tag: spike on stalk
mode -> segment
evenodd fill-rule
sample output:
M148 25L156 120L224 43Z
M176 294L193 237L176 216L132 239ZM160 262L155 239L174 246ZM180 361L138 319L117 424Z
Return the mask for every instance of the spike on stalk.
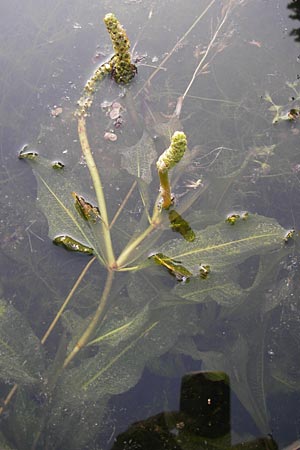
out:
M84 88L83 93L78 102L78 107L75 115L78 117L85 117L92 104L94 94L99 84L106 75L111 74L112 78L118 83L128 84L137 72L136 66L131 62L130 47L130 42L124 29L114 14L110 13L104 17L104 22L113 44L114 54L109 61L104 63L99 67L96 70L92 76L87 82Z
M130 47L130 43L127 35L125 30L117 19L114 14L110 13L104 17L104 22L113 44L114 52L114 56L112 60L112 76L117 83L129 83L135 75L137 71L136 66L131 62Z
M175 166L182 158L186 150L187 146L187 141L185 133L176 130L171 139L171 143L169 148L165 150L156 163L160 180L160 187L162 198L162 209L168 209L172 204L172 198L170 184L168 174L169 170Z

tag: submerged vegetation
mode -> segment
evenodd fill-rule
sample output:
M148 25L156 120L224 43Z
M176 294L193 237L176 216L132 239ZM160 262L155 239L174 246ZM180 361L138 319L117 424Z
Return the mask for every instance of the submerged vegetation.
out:
M183 375L186 361L200 362L203 370L225 372L238 399L251 416L261 434L270 433L270 419L267 401L273 387L278 393L299 392L298 363L286 370L292 358L282 349L284 344L298 346L297 322L300 313L292 298L296 282L298 241L296 232L259 207L251 209L253 196L270 195L259 183L297 176L297 168L291 169L288 157L280 157L276 144L263 142L262 133L242 153L224 145L205 152L194 139L196 134L193 114L182 118L184 106L197 77L211 69L213 60L225 50L231 37L230 18L240 1L225 1L217 19L211 23L211 39L201 51L191 78L183 91L172 95L171 111L163 116L152 110L151 95L152 80L203 18L217 2L212 0L144 82L137 75L136 63L132 58L128 36L116 17L110 13L103 19L113 44L113 56L99 66L84 87L75 111L59 110L59 115L51 117L51 126L43 125L36 143L23 147L19 154L20 163L29 163L37 180L37 208L43 212L49 228L48 234L60 254L66 249L66 265L81 263L79 275L63 301L54 286L56 278L63 274L56 260L46 282L45 312L40 313L43 332L31 319L32 308L19 308L2 298L0 304L0 376L5 394L0 411L3 423L0 446L10 449L103 449L109 446L102 439L110 420L109 406L117 395L128 391L138 383L145 368L173 376ZM275 115L273 127L298 120L299 110L297 104L285 112L267 93L265 97ZM288 316L289 328L269 327L281 313L281 305L286 299L297 312ZM109 102L104 99L102 87L110 83L119 85L120 97ZM71 150L54 161L52 150L69 139ZM235 108L241 116L250 108L225 99L221 108ZM111 121L99 138L99 118ZM266 359L267 348L278 349L276 359ZM207 121L209 139L214 142L214 125ZM98 150L108 136L107 150ZM46 326L50 313L53 319ZM88 258L82 269L83 258Z

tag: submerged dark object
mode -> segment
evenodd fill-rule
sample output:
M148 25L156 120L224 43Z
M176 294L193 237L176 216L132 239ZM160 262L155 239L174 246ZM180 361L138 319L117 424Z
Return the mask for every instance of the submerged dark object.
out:
M175 210L171 210L168 215L169 215L170 225L172 231L177 232L182 235L185 240L189 242L193 242L195 239L195 234L188 222L183 219Z

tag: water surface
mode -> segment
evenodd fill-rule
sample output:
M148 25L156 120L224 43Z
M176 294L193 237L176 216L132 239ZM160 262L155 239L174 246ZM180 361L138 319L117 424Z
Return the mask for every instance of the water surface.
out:
M1 291L1 396L4 400L15 385L15 393L2 412L0 441L4 449L226 448L243 442L263 448L284 448L299 438L299 298L298 289L299 171L299 6L297 1L262 0L200 1L155 0L86 2L20 2L15 0L3 7L0 102L1 114ZM95 205L96 197L80 146L74 112L85 83L97 67L112 56L112 46L101 18L113 11L127 30L138 72L130 86L118 86L109 76L101 83L86 121L90 145L103 182L115 256L147 229L160 187L154 163L176 129L183 129L190 149L171 179L175 197L174 214L180 214L197 237L189 243L167 211L159 228L136 244L121 272L116 271L107 304L87 348L82 350L65 370L61 370L63 362L87 326L98 305L107 275L105 264L93 263L45 344L43 336L90 257L69 252L53 245L52 240L57 234L77 234L49 190L55 188L66 207L75 215L73 190ZM65 163L62 173L17 158L24 145L46 160ZM97 228L89 238L102 258L103 234ZM171 258L167 268L147 256L155 254ZM177 265L187 267L192 276L187 281ZM209 267L208 277L200 277L202 266ZM38 175L44 177L50 188L46 190Z

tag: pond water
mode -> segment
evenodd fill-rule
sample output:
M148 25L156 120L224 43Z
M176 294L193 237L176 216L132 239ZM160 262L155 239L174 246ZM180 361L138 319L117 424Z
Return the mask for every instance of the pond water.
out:
M2 7L0 108L1 206L0 397L0 448L17 450L152 449L246 449L300 448L300 365L299 244L300 212L298 204L300 189L299 123L300 107L300 2L296 0L141 0L65 1L12 0ZM112 11L126 28L137 73L128 85L115 83L116 67L98 85L92 96L83 88L96 69L112 58L114 50L102 18ZM161 207L156 159L168 147L174 131L184 131L189 145L183 158L169 173L173 202L167 210ZM93 102L82 115L76 103L83 97ZM71 244L82 252L67 251L63 246Z

